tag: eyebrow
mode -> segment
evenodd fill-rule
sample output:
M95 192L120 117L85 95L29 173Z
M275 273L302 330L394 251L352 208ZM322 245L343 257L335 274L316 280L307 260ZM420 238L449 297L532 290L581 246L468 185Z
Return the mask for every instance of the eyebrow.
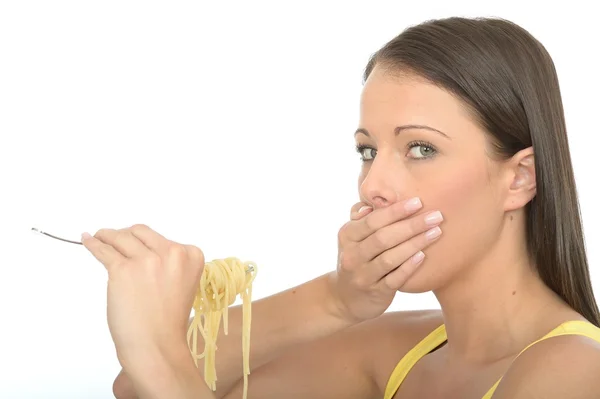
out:
M394 133L397 137L402 131L412 129L427 130L435 132L442 135L448 139L452 139L448 135L441 131L432 127L425 125L417 125L411 124L413 125L403 125L399 126L394 129ZM355 136L360 133L361 133L369 137L371 136L367 130L363 128L356 129Z

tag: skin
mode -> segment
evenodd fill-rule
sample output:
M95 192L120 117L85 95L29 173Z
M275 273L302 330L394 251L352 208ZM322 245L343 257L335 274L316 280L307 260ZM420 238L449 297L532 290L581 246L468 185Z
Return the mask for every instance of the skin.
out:
M351 220L340 229L338 270L254 304L249 398L382 398L390 374L398 361L429 332L445 322L449 342L416 363L394 398L480 398L503 375L493 399L558 398L594 398L600 390L600 344L580 336L561 336L538 343L517 358L522 349L566 320L584 320L541 282L526 252L524 207L535 195L535 172L531 147L506 160L498 160L491 151L488 138L461 100L413 75L376 67L365 84L361 100L359 129L355 137L364 159L358 183L361 202L352 209ZM171 242L143 225L120 231L104 229L83 243L107 268L109 275L109 324L123 371L114 383L117 398L240 398L242 393L239 321L242 315L239 307L230 311L230 336L220 336L217 372L219 379L217 393L210 392L186 355L185 319L204 262L200 249ZM397 291L412 293L434 291L442 311L384 313ZM413 196L419 198L421 206L408 212L406 205ZM438 211L443 219L428 225L425 220ZM439 232L433 240L427 240L427 231ZM295 317L285 317L293 307Z
M562 322L584 319L567 306L540 281L527 254L525 242L525 205L535 196L535 174L532 148L523 150L507 161L496 160L491 151L487 136L470 115L468 109L452 95L410 74L394 74L384 69L376 69L367 82L362 96L360 126L357 142L375 149L362 151L366 158L359 179L360 197L375 208L384 207L410 195L418 195L426 205L423 211L440 210L446 219L441 226L445 237L426 250L426 261L400 289L406 292L434 292L441 306L450 343L432 354L412 370L396 397L439 397L454 393L459 397L481 397L507 368L521 349ZM394 133L396 126L423 125L435 128L445 134L425 129L413 128ZM576 345L583 340L578 337L568 337L563 339ZM558 345L556 340L538 346ZM426 142L425 146L411 143L415 141ZM588 356L598 358L597 350ZM429 381L435 380L437 384L425 384ZM368 138L361 130L369 131Z

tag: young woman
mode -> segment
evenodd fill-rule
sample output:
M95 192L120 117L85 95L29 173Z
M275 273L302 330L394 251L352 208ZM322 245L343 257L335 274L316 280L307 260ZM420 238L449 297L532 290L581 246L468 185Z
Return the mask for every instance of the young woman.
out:
M600 317L590 280L559 86L553 62L543 46L522 28L505 20L451 18L431 21L407 29L374 54L366 68L356 140L363 164L359 180L360 203L352 209L351 218L339 231L339 262L335 270L305 284L253 303L251 367L248 397L257 399L474 398L516 399L527 398L600 398ZM113 385L116 398L242 398L240 308L231 311L229 336L220 335L217 359L217 392L210 391L190 358L185 336L187 319L204 261L200 249L171 242L147 227L140 225L121 230L102 229L93 237L85 235L83 242L109 271L108 319L123 371ZM385 312L397 291L413 293L434 291L442 311Z

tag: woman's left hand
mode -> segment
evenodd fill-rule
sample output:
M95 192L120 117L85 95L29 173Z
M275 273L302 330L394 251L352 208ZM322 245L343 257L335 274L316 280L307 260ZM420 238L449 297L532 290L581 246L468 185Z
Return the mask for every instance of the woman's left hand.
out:
M152 356L166 357L170 351L178 350L178 355L187 348L186 335L190 313L204 266L204 257L202 251L194 246L180 244L170 241L145 225L137 225L121 230L105 229L99 230L94 236L84 233L82 240L84 245L105 267L108 272L107 314L109 327L117 352L119 360L124 368L135 367L146 362L156 360Z

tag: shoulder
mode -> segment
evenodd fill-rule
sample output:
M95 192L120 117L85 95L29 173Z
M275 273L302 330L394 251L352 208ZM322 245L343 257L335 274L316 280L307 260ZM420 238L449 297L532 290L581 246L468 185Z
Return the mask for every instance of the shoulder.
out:
M576 335L564 335L544 340L530 347L516 359L503 378L494 395L493 399L535 399L539 398L550 399L556 398L587 399L598 398L600 390L600 343L588 337Z
M438 310L418 310L414 311L408 311L388 312L377 318L352 327L353 331L346 332L356 337L362 348L361 360L378 387L383 391L394 368L401 358L424 338L443 323L442 313Z

